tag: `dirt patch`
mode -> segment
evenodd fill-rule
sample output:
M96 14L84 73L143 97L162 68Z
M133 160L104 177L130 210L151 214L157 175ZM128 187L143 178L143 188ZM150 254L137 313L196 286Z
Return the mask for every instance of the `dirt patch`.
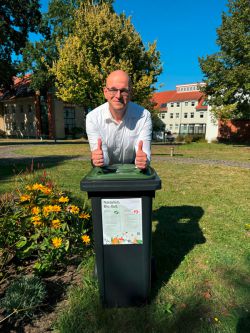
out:
M12 316L8 319L1 321L7 316L3 309L0 309L0 333L44 333L53 331L52 327L57 317L58 312L66 305L67 301L66 295L70 286L80 284L82 280L82 273L79 265L81 261L80 258L73 258L65 268L58 269L56 273L50 276L42 277L42 279L46 286L47 292L47 297L43 305L38 310L31 319L19 320ZM8 266L8 270L1 282L0 287L0 299L3 297L6 289L12 281L20 275L31 274L33 263L29 262L21 271L17 274L17 267L14 262Z

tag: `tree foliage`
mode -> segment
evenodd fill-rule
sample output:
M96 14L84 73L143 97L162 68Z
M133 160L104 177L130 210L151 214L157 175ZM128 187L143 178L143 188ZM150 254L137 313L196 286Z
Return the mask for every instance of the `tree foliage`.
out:
M19 69L23 73L29 71L33 73L31 86L37 90L50 89L54 87L54 75L48 70L58 58L58 47L62 47L65 40L73 30L74 24L74 13L86 0L50 0L47 13L43 14L42 23L50 30L50 34L35 42L28 42L23 52L23 60ZM113 0L106 0L107 3L112 4ZM99 1L95 1L97 4ZM58 43L55 41L61 41Z
M159 53L156 49L156 42L149 44L147 50L144 46L140 36L136 31L130 20L123 14L117 15L107 3L102 2L98 5L86 4L78 9L75 13L75 24L73 31L65 41L64 45L60 48L60 41L57 42L59 50L59 59L53 65L52 72L56 77L57 96L65 101L83 104L88 107L93 108L104 101L102 90L107 76L112 70L118 69L122 69L128 72L132 79L133 85L133 99L138 102L142 102L149 101L152 93L154 89L153 86L162 70L159 58Z
M7 88L11 83L12 77L17 73L17 61L12 61L12 55L19 55L27 40L29 32L39 32L46 33L46 29L42 26L41 21L42 16L40 10L39 0L1 0L0 13L0 87Z
M228 5L228 13L222 13L222 24L217 30L217 43L220 48L219 52L199 59L200 65L205 77L206 86L203 90L209 97L209 104L212 105L212 111L217 118L250 118L250 73L249 69L250 57L250 0L229 0Z

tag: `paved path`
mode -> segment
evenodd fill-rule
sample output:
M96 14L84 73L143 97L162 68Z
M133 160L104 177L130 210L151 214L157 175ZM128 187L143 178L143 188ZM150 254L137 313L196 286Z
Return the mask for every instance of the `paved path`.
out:
M179 157L173 156L174 157L155 155L153 153L152 158L153 161L168 161L169 163L186 164L198 164L213 165L217 165L243 168L250 169L250 162L237 161L223 160L208 160L204 159L192 158ZM32 158L34 161L38 160L42 160L45 156L35 156L15 154L15 150L28 146L26 145L19 145L17 146L8 146L0 147L0 164L10 164L16 161L30 161ZM72 155L67 158L73 160L89 160L89 156L78 156ZM55 156L51 155L49 159L51 161L55 161L59 159L63 159L66 157L59 155Z

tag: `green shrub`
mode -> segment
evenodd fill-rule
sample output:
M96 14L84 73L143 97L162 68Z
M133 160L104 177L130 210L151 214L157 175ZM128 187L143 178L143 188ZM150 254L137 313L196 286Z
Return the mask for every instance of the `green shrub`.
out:
M5 309L8 315L12 314L19 318L31 317L33 314L43 302L46 296L46 289L44 284L38 277L34 276L24 276L14 280L11 284L7 289L4 298L0 301L0 306Z
M0 265L4 266L9 260L15 256L20 260L26 259L30 259L34 260L34 269L39 273L50 271L55 269L59 263L65 263L66 255L76 253L83 254L86 246L90 244L90 214L77 204L70 193L60 191L47 177L43 177L40 182L31 183L25 187L24 191L20 192L16 191L15 195L5 195L0 198Z
M184 140L184 136L179 134L176 138L176 142L183 142Z
M186 135L184 138L184 142L187 144L189 144L193 142L193 137L190 135Z

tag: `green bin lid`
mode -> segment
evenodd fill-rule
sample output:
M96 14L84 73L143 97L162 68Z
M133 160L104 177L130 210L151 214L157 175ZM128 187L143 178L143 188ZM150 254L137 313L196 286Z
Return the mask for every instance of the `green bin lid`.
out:
M86 175L85 179L90 180L115 180L146 179L151 179L155 177L155 172L153 168L149 167L148 166L145 170L141 170L135 167L135 165L131 164L116 164L112 165L103 167L95 167Z
M141 170L137 168L132 164L115 164L110 166L100 167L95 167L82 179L80 187L82 191L94 192L103 191L107 192L118 191L155 190L161 188L161 183L160 179L155 171L152 167L148 166L145 170Z

